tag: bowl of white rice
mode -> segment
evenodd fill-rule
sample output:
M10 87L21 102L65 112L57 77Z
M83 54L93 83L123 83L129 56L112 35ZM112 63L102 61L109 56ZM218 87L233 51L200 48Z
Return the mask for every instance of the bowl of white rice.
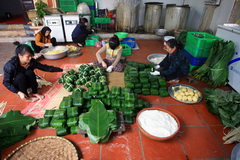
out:
M160 108L145 108L138 113L136 121L139 129L142 134L148 138L149 138L156 141L164 141L170 139L176 135L180 129L180 123L178 119L175 115L168 111Z
M159 64L161 61L162 63L162 61L166 56L168 54L159 53L155 53L157 54L152 54L148 55L148 57L147 58L150 63Z

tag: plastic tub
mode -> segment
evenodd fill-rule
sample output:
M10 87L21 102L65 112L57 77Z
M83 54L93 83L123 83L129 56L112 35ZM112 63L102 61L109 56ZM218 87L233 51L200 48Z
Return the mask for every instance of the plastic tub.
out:
M126 44L132 48L135 48L136 47L136 43L135 38L131 38L129 37L124 39L123 39L121 43L124 44Z
M128 35L128 33L126 32L116 32L115 35L119 36L117 37L123 39L127 37Z

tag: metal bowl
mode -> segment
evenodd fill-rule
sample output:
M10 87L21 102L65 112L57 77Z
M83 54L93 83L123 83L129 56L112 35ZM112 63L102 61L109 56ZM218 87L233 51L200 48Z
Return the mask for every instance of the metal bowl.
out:
M156 35L163 36L165 36L166 35L168 31L165 29L155 29L154 31Z
M66 51L68 51L68 47L64 46L56 46L54 47L46 48L40 51L41 54L47 59L58 59L62 58L66 56L68 52ZM63 51L61 53L53 54L44 54L50 51L56 51L54 50L59 50Z
M165 58L167 54L160 53L156 53L156 54L147 55L149 56L147 58L149 62L156 64L158 64ZM158 58L158 57L162 59L162 60L160 60L157 62L153 61L154 58Z

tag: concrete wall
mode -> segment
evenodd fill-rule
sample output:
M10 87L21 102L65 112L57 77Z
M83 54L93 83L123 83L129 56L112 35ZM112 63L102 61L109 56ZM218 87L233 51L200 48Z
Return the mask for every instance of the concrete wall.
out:
M5 12L10 12L12 15L16 15L23 14L23 10L21 5L20 0L0 0L0 5L1 7L0 12L0 16L3 17L5 16Z
M161 23L160 23L163 28L164 25L166 4L175 4L180 5L187 4L191 7L190 12L186 26L187 30L188 29L198 30L199 26L201 23L202 16L204 15L204 7L205 9L204 1L206 0L153 0L142 0L141 2L139 14L139 25L143 25L144 21L145 5L146 2L162 2L163 4L163 10L161 16ZM231 11L234 4L234 0L221 0L221 2L220 6L216 8L213 17L212 21L210 25L210 30L211 28L215 34L217 27L218 23L219 24L227 23L230 16ZM110 10L115 9L117 5L118 1L116 0L94 0L99 3L99 7L100 9L104 9L106 8Z

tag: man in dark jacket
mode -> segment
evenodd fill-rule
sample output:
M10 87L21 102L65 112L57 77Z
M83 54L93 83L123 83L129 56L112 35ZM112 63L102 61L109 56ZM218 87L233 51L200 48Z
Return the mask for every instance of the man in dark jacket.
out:
M4 66L4 76L3 83L6 88L14 93L15 93L22 99L24 99L30 101L34 101L45 98L44 97L44 96L37 93L37 89L38 85L36 80L36 76L34 72L34 69L38 69L43 71L52 72L60 72L64 71L60 68L52 66L45 65L40 63L34 59L32 58L34 54L32 50L28 45L21 44L17 46L16 51L17 56L12 57L10 61L7 62ZM28 88L32 88L33 97L29 97L27 90Z
M78 44L78 46L83 47L85 45L85 41L89 33L90 34L93 32L91 31L90 31L87 29L88 21L86 18L82 18L80 22L75 28L73 31L71 37L72 35L72 38L73 42Z

